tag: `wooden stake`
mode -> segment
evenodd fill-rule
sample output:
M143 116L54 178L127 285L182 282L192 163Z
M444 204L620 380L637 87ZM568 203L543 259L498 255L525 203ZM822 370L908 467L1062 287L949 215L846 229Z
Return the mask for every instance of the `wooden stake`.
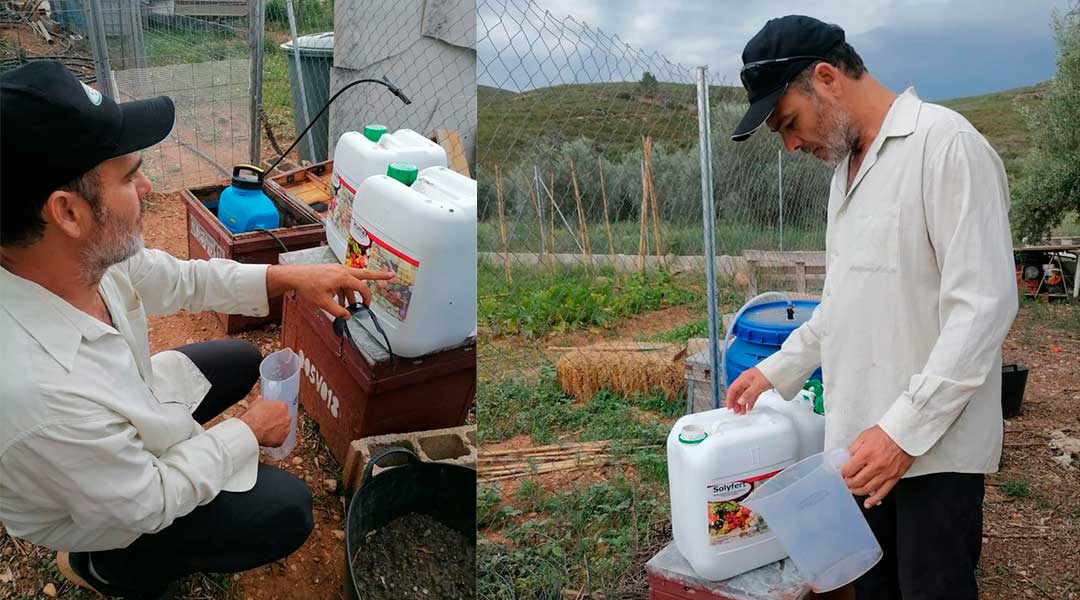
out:
M640 213L640 231L638 257L637 265L639 274L644 270L645 262L647 235L647 229L648 201L649 187L644 176L642 176L642 201ZM642 137L643 145L645 138Z
M577 209L579 223L579 227L582 239L582 245L585 256L585 264L587 274L592 264L591 249L590 245L587 225L583 208L582 200L576 176L576 169L573 161L571 158L570 163L575 201Z
M609 247L609 253L616 279L618 280L619 270L615 264L615 250L613 244L613 240L608 210L608 204L607 200L602 161L598 158L598 165L600 176L600 180L603 204L605 227L607 235Z
M501 178L501 173L497 164L495 168L496 176L496 184L497 204L499 221L500 233L504 256L504 265L505 279L507 283L512 283L512 277L511 256L509 251L505 220L505 214L504 201L502 193Z
M554 196L554 191L555 177L553 169L550 173L550 184L548 188L548 192L550 203L550 209L549 214L550 218L549 227L550 242L549 247L552 260L551 263L553 270L555 266L555 255L557 252L556 246L555 225L555 218L556 206Z
M645 180L649 188L650 208L653 225L653 237L655 254L658 258L663 257L663 243L659 220L659 215L658 200L652 174L651 153L652 155L652 142L651 137L646 137L644 141L644 162Z
M546 235L544 221L541 209L540 200L537 194L534 186L530 185L529 188L530 197L533 202L537 214L541 240L544 240ZM540 257L541 261L546 260L545 256L541 255Z

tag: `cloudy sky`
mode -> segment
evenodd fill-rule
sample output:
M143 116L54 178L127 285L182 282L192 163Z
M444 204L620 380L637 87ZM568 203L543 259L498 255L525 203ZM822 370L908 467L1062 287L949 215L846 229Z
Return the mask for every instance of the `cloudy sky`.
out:
M1053 76L1055 44L1049 26L1051 11L1066 12L1080 0L827 0L815 2L780 0L535 0L530 8L525 0L477 0L481 83L516 89L586 80L620 80L655 58L626 57L622 51L596 50L605 47L608 35L645 52L660 52L667 60L687 66L706 65L729 82L737 82L741 51L746 41L770 18L790 14L806 14L844 27L848 40L863 57L872 74L897 92L913 84L924 99L941 99L979 94L1041 82ZM560 30L569 19L588 26L570 25L567 31ZM550 12L550 22L541 18L544 11ZM606 52L612 56L595 58Z

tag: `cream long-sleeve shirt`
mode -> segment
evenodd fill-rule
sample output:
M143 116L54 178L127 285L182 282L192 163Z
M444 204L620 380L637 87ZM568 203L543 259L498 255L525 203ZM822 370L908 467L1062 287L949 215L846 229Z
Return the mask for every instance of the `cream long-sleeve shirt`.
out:
M3 346L0 381L0 520L11 535L57 550L90 551L125 547L142 534L160 531L223 491L246 491L255 484L259 450L255 436L244 422L231 418L205 431L191 416L211 384L185 355L172 350L150 356L146 315L209 310L260 316L268 314L265 265L243 265L229 260L181 261L159 250L146 250L106 271L99 288L115 324L111 327L79 310L42 287L0 268L0 336Z
M779 351L758 366L783 396L791 398L819 363L824 371L826 448L848 447L863 430L878 424L905 452L917 458L906 477L941 472L989 473L998 469L1002 440L1002 418L1000 401L1001 347L1018 307L1008 212L1010 204L1006 174L998 155L966 119L945 107L922 102L910 88L895 99L849 190L847 160L841 162L832 179L828 210L826 274L822 301L809 321L795 331Z

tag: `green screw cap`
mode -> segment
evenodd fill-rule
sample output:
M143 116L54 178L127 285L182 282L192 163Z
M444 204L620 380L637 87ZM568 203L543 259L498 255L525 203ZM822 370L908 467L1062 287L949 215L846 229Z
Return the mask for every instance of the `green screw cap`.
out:
M389 165L387 172L388 176L399 181L407 186L411 186L416 181L418 174L418 170L417 166L410 163L396 162Z
M687 444L698 444L705 440L708 435L700 425L691 424L683 426L678 436L678 440L682 443Z
M388 130L386 126L377 124L370 124L364 127L363 136L373 142L378 142L382 135L386 133Z
M824 394L822 382L816 379L811 379L802 388L809 391L813 394L813 409L816 414L824 414Z

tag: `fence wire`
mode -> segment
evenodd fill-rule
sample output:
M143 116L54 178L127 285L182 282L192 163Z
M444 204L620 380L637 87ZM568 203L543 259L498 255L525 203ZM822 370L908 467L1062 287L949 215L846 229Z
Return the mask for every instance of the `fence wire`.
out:
M245 162L249 129L246 123L248 90L247 5L243 0L221 0L211 3L176 0L52 0L48 3L6 3L5 15L10 18L3 45L3 64L6 69L36 58L59 60L81 78L122 102L162 95L170 96L176 104L176 126L167 140L144 153L144 171L158 189L169 190L222 177L228 165ZM113 86L99 81L94 63L92 1L100 11L102 31L109 63L106 70Z
M480 227L479 246L483 260L512 273L514 268L545 263L631 270L660 262L656 256L681 266L702 266L703 241L695 73L655 52L634 47L597 28L570 18L557 18L532 1L480 0L478 4L479 186ZM829 169L812 158L779 153L779 141L764 131L740 145L730 141L730 131L746 107L744 92L714 75L710 76L717 253L735 255L746 249L777 250L818 250L823 248Z

